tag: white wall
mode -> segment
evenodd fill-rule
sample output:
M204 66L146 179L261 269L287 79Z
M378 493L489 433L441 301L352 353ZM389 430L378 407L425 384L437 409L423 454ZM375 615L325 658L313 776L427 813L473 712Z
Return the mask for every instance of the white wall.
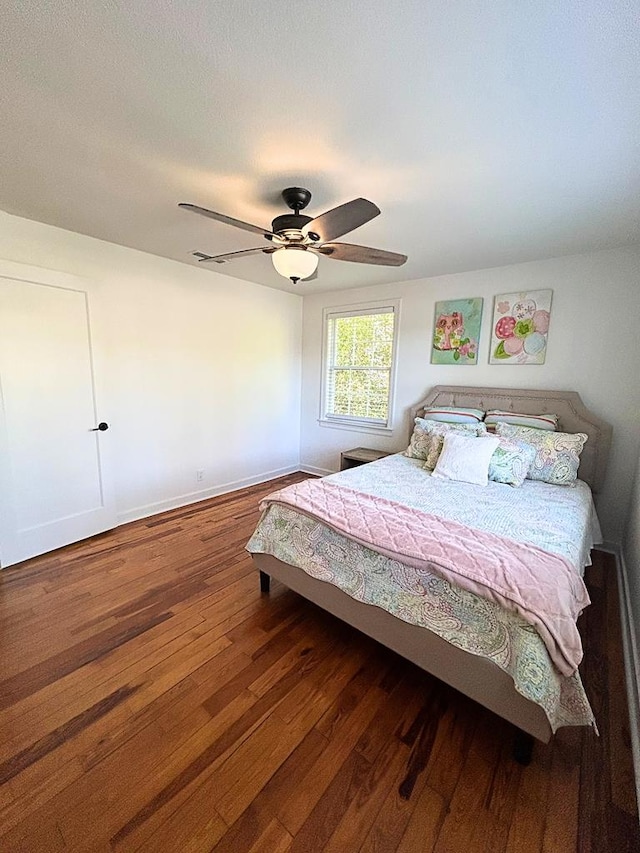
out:
M632 612L631 627L634 632L636 654L640 649L640 454L639 456L632 493L624 545L624 561L626 570L630 607ZM636 683L640 686L640 672L636 672ZM640 662L636 659L636 666Z
M640 803L640 455L639 453L632 492L623 549L623 610L622 617L623 637L625 641L625 662L627 666L627 678L631 732L631 737L636 779L636 794Z
M305 296L303 328L303 381L301 439L301 463L312 470L337 470L340 451L359 445L397 451L407 445L408 409L421 400L432 385L455 384L577 390L587 406L614 425L614 438L606 485L597 502L605 539L620 543L631 491L634 464L640 443L640 358L635 330L640 320L640 249L633 248L605 251L389 285ZM393 435L386 436L319 426L321 360L322 312L325 306L342 306L372 299L401 298L397 381ZM488 365L488 354L494 294L544 288L553 288L553 305L546 364L539 366ZM429 364L435 301L480 296L485 298L478 365L471 366L441 366Z
M107 403L99 417L110 422L115 450L115 474L118 516L123 521L297 468L299 457L300 399L301 297L293 295L20 218L0 213L0 258L89 277L93 329L106 348L105 377ZM205 469L204 482L196 483L196 469Z

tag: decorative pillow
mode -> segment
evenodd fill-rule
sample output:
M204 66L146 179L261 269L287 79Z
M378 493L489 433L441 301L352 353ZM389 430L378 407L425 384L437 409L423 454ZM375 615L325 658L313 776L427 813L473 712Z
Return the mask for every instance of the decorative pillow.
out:
M536 456L536 448L523 441L512 440L500 437L498 445L490 461L488 474L489 480L513 486L521 487Z
M435 466L439 454L442 447L442 438L446 433L451 432L473 436L486 435L486 428L483 423L475 424L457 424L443 423L416 418L415 425L410 444L405 453L408 457L426 460L426 467L432 470Z
M588 438L587 434L579 433L573 434L540 430L499 423L496 428L497 434L502 437L524 441L536 448L536 455L527 475L528 479L537 480L558 485L569 485L576 481L581 452Z
M493 436L475 437L470 437L459 434L449 433L443 437L443 448L433 472L433 477L464 482L486 486L488 482L488 474L490 461L499 444L499 439Z
M499 410L487 410L485 418L485 422L488 427L494 426L498 423L506 423L530 428L534 428L553 431L557 430L558 416L554 414L547 413L539 415L533 415L522 413L510 412Z
M424 407L422 418L428 420L451 423L470 424L476 424L482 422L485 414L483 410L472 408L465 408L452 406Z

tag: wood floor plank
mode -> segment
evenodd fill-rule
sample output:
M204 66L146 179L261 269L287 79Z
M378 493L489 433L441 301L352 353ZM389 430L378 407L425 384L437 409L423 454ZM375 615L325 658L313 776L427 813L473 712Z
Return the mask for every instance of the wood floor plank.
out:
M215 772L215 764L227 751L239 748L243 741L251 737L252 731L259 729L269 715L291 688L305 674L303 670L283 679L272 687L264 696L259 698L245 689L247 684L251 682L254 674L252 665L236 679L229 683L230 689L223 689L204 702L203 707L216 719L223 717L238 696L241 689L240 698L247 693L254 699L240 717L236 718L233 724L226 727L221 737L216 740L177 775L171 778L171 782L155 795L115 836L115 840L119 841L146 821L153 813L167 804L182 790L203 774ZM304 666L308 669L314 666L312 656L306 656ZM281 653L282 649L272 646L271 653ZM286 637L279 638L281 642L286 641Z
M396 849L396 853L421 853L433 850L438 837L447 811L447 804L443 796L426 784L415 803L404 833Z
M456 850L472 850L478 853L499 853L506 848L509 825L504 823L491 811L490 805L492 785L495 773L498 756L487 757L484 741L488 730L481 725L476 728L472 744L469 750L434 848L434 853L445 853ZM473 785L468 785L469 779L474 779Z
M382 808L393 784L397 786L405 771L409 755L408 747L400 747L391 740L380 753L364 775L360 786L331 835L325 848L326 853L341 853L345 850L356 849L360 846L362 838L366 838L375 822L385 813Z
M360 853L394 853L405 838L412 816L426 784L426 773L433 751L436 735L441 723L443 711L446 706L446 699L438 692L428 694L425 702L410 727L399 739L410 749L406 764L401 767L401 775L391 787L361 848ZM427 808L434 806L431 797L427 794ZM433 814L434 826L440 824L440 818ZM405 845L411 843L408 836ZM440 815L439 807L434 810Z
M234 721L242 719L255 703L255 698L247 691L230 704L218 717L201 726L185 740L179 731L170 738L155 725L148 726L121 749L110 755L100 764L90 770L83 786L75 786L75 794L82 800L82 809L70 809L59 817L59 823L67 844L82 850L86 824L82 817L91 819L93 830L101 841L111 840L116 845L122 842L157 812L171 813L174 798L192 781L207 771L211 763L215 767L213 753L222 760L230 746L220 744ZM105 809L105 787L108 791L109 779L127 778L127 797L118 798ZM136 761L133 767L125 763L129 754Z
M136 618L120 624L114 629L107 629L89 640L82 641L69 650L46 659L41 664L37 664L18 674L0 682L0 710L11 706L26 696L35 693L47 685L105 655L112 650L129 642L157 625L171 618L172 614L169 610L151 616L142 621Z
M334 831L344 816L351 802L362 787L371 767L370 762L359 753L352 751L346 757L304 822L293 835L294 839L291 849L292 853L307 853L314 848L323 852Z
M506 853L528 853L532 850L537 851L542 849L545 826L549 790L550 762L552 749L534 749L531 764L521 773L514 810L510 826L506 849Z
M542 848L543 853L559 853L563 851L577 849L578 845L581 740L583 736L593 740L592 734L569 728L564 728L557 733L552 746L552 755L549 776L549 788L545 818L545 825ZM588 848L580 844L584 853L591 849L595 853L599 848L606 851L607 847Z
M12 730L13 742L17 741L20 733L31 741L33 735L43 733L58 725L93 702L97 701L124 683L133 681L139 673L146 673L150 654L157 660L169 655L176 647L190 643L192 639L183 636L202 621L197 613L184 620L180 615L161 623L146 633L134 647L136 653L130 644L118 648L106 656L103 667L101 660L91 662L79 670L72 671L4 711L3 718ZM5 742L0 745L0 754L4 755L5 748L9 745ZM20 726L12 726L13 721L20 721Z
M324 691L314 690L314 701L307 701L301 705L296 694L297 685L289 678L290 684L294 685L277 705L269 719L221 767L218 773L220 790L224 791L217 804L220 814L229 823L233 823L262 789L278 768L292 754L296 747L320 718L358 667L358 659L350 658L335 676L329 679ZM329 670L326 659L315 666L315 676L324 681ZM304 665L308 667L309 656L306 656Z
M46 756L67 740L75 736L78 732L97 721L135 692L136 687L124 687L116 691L83 712L74 717L65 724L34 743L28 748L21 751L8 760L0 764L0 785L4 784L29 767Z
M386 698L386 694L377 686L373 686L353 711L336 729L323 752L298 780L298 786L278 808L278 817L295 838L316 805L331 784L352 751L355 755L355 746L363 730L375 716Z
M142 840L138 837L128 838L117 848L122 853L138 850L148 853L167 853L167 851L180 851L180 853L200 853L205 850L211 850L229 829L226 824L217 812L213 804L216 799L217 789L210 779L205 784L199 787L188 797L162 822L153 833Z
M172 811L172 803L178 795L195 787L192 783L203 784L215 770L268 716L269 708L258 707L259 700L249 691L245 690L240 693L204 725L199 725L189 738L173 751L156 771L144 789L144 793L133 801L128 818L122 821L111 837L112 842L118 845L161 810Z
M83 776L83 767L77 757L62 763L56 761L56 754L50 754L48 758L31 767L16 780L8 783L2 789L15 785L15 794L11 802L2 806L0 826L3 836L15 827L25 823L25 815L43 814L46 806L55 796L66 789ZM34 770L35 774L28 771Z
M0 850L7 853L34 853L34 851L45 851L49 853L68 853L69 849L66 844L54 816L50 816L47 820L36 822L24 822L0 838ZM95 846L96 853L107 848L101 845Z
M261 595L256 572L244 546L259 515L258 502L271 491L307 476L296 474L123 526L0 573L3 626L0 671L0 851L58 851L270 853L432 853L436 851L510 853L625 853L640 850L640 834L634 793L615 570L612 558L597 551L586 577L593 602L579 622L586 650L582 673L601 733L563 728L548 746L536 745L531 765L524 769L510 760L513 727L274 581L270 595Z
M284 853L291 849L291 845L293 840L291 836L277 820L273 819L262 834L258 837L252 846L248 849L247 853L264 853L264 851L269 851L269 853Z
M297 787L300 779L307 767L315 762L326 747L327 739L314 728L306 735L287 759L279 768L255 799L227 831L215 848L216 853L235 853L249 848L266 828L281 803L286 800Z

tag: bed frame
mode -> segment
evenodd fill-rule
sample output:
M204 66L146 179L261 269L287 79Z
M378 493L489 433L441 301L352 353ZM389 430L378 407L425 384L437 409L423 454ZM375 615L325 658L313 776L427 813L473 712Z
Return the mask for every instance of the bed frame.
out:
M515 725L519 731L513 755L521 763L528 764L534 739L549 742L552 732L543 709L516 692L512 678L492 662L459 649L425 628L408 624L379 608L356 601L336 587L311 577L301 570L266 554L252 554L260 573L261 590L268 593L270 577L274 577L288 587L399 654ZM443 405L471 407L486 410L493 408L530 414L554 413L559 416L558 431L586 433L589 437L581 456L579 475L597 493L603 484L611 438L611 426L587 410L577 392L459 386L435 386L410 413L409 437L413 429L414 418L421 415L426 406Z

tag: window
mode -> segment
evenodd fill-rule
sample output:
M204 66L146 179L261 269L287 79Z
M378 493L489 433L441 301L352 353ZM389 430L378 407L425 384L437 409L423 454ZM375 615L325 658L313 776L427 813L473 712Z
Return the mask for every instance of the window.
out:
M398 304L365 307L361 309L340 311L330 309L325 312L325 339L324 386L322 420L337 425L386 428L390 425L396 326Z

